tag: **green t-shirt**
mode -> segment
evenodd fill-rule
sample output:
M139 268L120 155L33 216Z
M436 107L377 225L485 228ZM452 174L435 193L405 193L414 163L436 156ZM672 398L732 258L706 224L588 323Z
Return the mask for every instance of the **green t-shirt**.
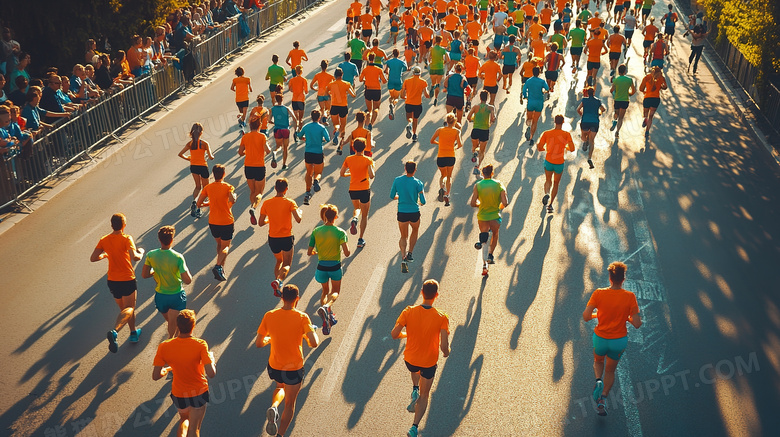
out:
M347 43L351 51L351 59L358 60L363 60L363 56L362 54L363 50L368 49L364 41L358 38L354 38Z
M490 126L490 116L491 112L489 106L486 104L481 104L480 102L478 109L474 114L473 127L475 129L488 130Z
M584 25L590 17L594 16L593 15L588 9L584 9L578 14L577 18L581 20L583 24Z
M316 249L319 261L341 261L341 244L347 243L347 233L342 229L332 225L321 225L313 230L309 242L309 247L315 247Z
M431 49L431 61L430 66L431 70L436 69L444 69L444 56L446 52L445 48L439 45L434 45Z
M557 33L550 36L549 41L552 43L556 43L558 47L559 48L557 49L562 51L565 46L565 38L562 34L558 33Z
M481 10L487 10L490 4L490 1L488 0L478 0L478 8Z
M183 256L179 253L173 250L155 249L147 253L144 265L150 266L153 270L153 275L157 285L156 292L163 294L175 294L183 291L181 274L188 270Z
M508 27L506 31L507 35L511 35L518 36L519 34L519 28L513 24L513 25Z
M586 35L585 30L580 28L573 28L569 33L569 37L568 37L571 42L571 48L579 48L583 47L584 42Z
M653 5L653 1L655 0L644 0L642 6L643 9L651 9Z
M269 78L272 85L276 85L283 84L286 73L284 68L276 64L272 64L268 69L267 76Z
M621 76L619 75L613 79L613 84L615 88L614 97L614 101L621 101L625 102L629 101L629 92L630 88L633 83L633 80L625 75Z
M477 218L481 221L488 221L500 219L500 211L499 207L501 200L501 193L506 190L501 183L493 179L484 179L475 184L480 202Z

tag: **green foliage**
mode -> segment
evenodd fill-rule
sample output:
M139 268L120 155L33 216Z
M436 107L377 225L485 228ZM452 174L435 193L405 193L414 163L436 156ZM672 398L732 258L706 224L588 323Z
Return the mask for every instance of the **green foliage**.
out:
M46 68L52 66L58 67L61 74L70 74L73 64L85 62L86 42L89 38L97 39L101 35L107 36L114 50L128 49L130 37L135 34L152 36L154 27L163 23L168 12L187 4L187 0L85 0L73 1L51 0L37 0L33 2L7 2L3 7L6 20L4 24L14 30L16 40L20 42L23 50L31 54L32 64L29 69L33 76L40 77Z

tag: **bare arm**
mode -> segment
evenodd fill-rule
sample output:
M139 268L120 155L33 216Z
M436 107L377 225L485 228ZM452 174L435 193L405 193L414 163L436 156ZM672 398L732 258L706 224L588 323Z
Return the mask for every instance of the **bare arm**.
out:
M153 369L152 380L156 381L166 376L170 370L170 367L166 366L155 366Z
M190 158L191 157L183 155L189 150L190 150L190 146L188 142L187 146L186 144L183 149L179 152L178 156L183 159L187 161L190 161Z
M596 306L592 305L588 305L584 311L582 315L585 322L587 322L593 319L593 313L596 308Z
M309 331L311 332L307 332L305 338L309 347L314 348L316 348L319 344L319 340L317 335L315 331Z
M506 190L505 190L501 192L501 202L504 206L505 207L507 206L509 202L508 197Z
M642 324L641 315L637 312L637 313L630 316L629 317L629 321L637 330Z
M99 248L95 248L93 252L90 257L90 261L92 262L96 262L101 260L107 257L107 255L103 250Z
M302 210L299 208L298 208L294 210L293 209L292 214L297 223L300 223L302 219Z
M146 279L154 277L153 276L153 270L151 266L145 264L142 269L142 278Z
M192 280L192 277L189 271L186 271L181 274L182 282L186 285L187 285L191 284Z
M478 193L476 185L475 184L473 191L472 196L470 200L470 205L473 207L477 207L479 206Z
M444 357L448 357L450 353L449 340L449 334L446 329L440 329L440 348Z
M351 253L347 244L348 243L342 243L342 245L341 245L344 256L345 257L349 257Z
M400 339L405 338L407 337L407 333L403 330L404 326L397 323L391 331L391 337L394 339Z

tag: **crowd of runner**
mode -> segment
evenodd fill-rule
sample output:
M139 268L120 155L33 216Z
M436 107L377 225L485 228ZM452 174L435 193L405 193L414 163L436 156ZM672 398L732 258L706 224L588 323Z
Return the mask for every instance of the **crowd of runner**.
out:
M613 107L610 129L618 139L628 106L637 91L642 95L644 137L649 138L655 113L668 86L664 72L679 19L670 4L658 28L651 13L654 0L636 0L576 1L421 0L353 1L346 11L346 48L337 66L323 59L311 81L304 77L303 62L310 58L297 40L284 60L275 54L265 76L271 105L261 93L250 110L253 83L238 66L232 83L242 135L238 154L244 158L244 172L250 193L249 222L268 229L268 244L276 260L271 288L283 306L265 314L258 330L256 347L271 346L268 374L277 383L265 430L271 435L284 435L294 414L295 400L304 377L302 339L315 348L320 341L308 315L297 309L299 287L284 282L290 271L295 242L292 220L300 223L303 211L287 194L290 182L282 176L273 181L273 195L265 199L266 165L287 170L291 143L304 142L305 206L319 193L327 146L342 160L339 177L349 178L349 196L353 204L347 231L335 225L340 210L329 202L320 206L321 224L310 233L308 255L316 258L315 280L323 287L317 314L324 336L339 322L333 310L341 289L343 258L351 255L347 235L357 235L357 248L365 247L375 171L373 133L380 118L382 101L387 100L389 121L401 114L406 124L406 137L413 143L419 141L418 123L426 105L445 105L446 114L429 141L437 146L438 201L450 207L453 169L470 122L470 156L476 178L469 204L477 209L478 237L475 248L483 251L483 275L487 275L498 245L501 213L511 200L503 184L493 177L494 166L484 161L497 115L496 96L506 100L514 91L526 109L525 142L544 154L545 185L541 204L552 214L567 151L575 152L575 144L561 111L552 117L554 128L538 133L539 118L565 69L570 69L574 84L584 81L577 108L582 146L592 170L595 139L608 104ZM153 363L155 380L173 371L172 399L181 413L181 432L197 433L209 398L206 376L215 376L214 359L204 341L192 336L195 314L187 309L183 285L192 281L183 256L172 249L176 229L169 225L159 229L160 248L146 254L142 276L156 278L156 307L166 320L170 339L161 345ZM432 307L440 288L435 280L427 280L421 290L423 303L405 308L392 331L392 338L406 338L405 360L414 385L408 410L415 415L407 436L414 437L426 408L440 350L445 357L449 354L449 320L445 313ZM594 291L582 318L599 318L593 339L596 382L593 394L599 415L607 415L606 403L617 363L627 343L626 321L637 328L642 324L635 295L622 289L627 266L618 262L609 265L610 287ZM216 281L226 281L225 265L234 231L232 207L237 201L234 187L224 181L226 166L206 164L215 158L209 144L201 138L204 128L196 122L179 156L188 161L195 184L190 213L198 219L208 207L208 224L218 250L212 272ZM124 215L112 216L113 233L102 238L91 259L109 258L109 287L121 309L114 328L107 335L110 350L116 353L118 332L127 323L131 342L137 342L141 331L135 324L135 280L132 263L145 255L124 232ZM404 174L395 178L388 192L397 202L401 272L408 273L420 225L420 205L425 205L424 183L415 176L419 162L406 161ZM702 16L691 16L685 34L692 37L691 63L695 74L706 29ZM645 72L638 84L628 74L629 47L641 38ZM612 103L596 97L599 87L609 87ZM308 93L316 93L317 108L306 108ZM363 83L363 110L357 91ZM601 70L606 54L609 68ZM352 118L356 127L347 132Z

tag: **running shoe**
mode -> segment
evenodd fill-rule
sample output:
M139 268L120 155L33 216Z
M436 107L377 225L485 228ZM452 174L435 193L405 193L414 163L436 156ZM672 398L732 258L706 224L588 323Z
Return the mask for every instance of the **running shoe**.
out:
M607 416L606 405L606 400L603 396L599 398L597 405L597 414L600 416Z
M550 196L549 194L545 194L543 197L542 201L543 205L547 205L547 204L549 200Z
M603 387L604 387L602 379L598 379L595 384L594 386L593 393L593 397L594 401L598 401L600 398L603 392Z
M338 130L334 129L332 141L333 146L334 145L338 145Z
M408 273L408 265L406 261L405 260L401 262L401 272L404 273Z
M530 140L531 138L530 127L527 127L526 131L525 132L525 138L526 140Z
M419 434L418 431L417 427L413 426L412 426L407 433L407 437L418 437Z
M272 153L271 167L275 169L277 166L278 165L275 157L275 153L276 152Z
M610 127L610 131L614 131L617 125L617 120L613 120L612 122L612 126Z
M298 135L297 131L295 132L294 132L293 136L294 142L298 143Z
M330 324L329 315L326 308L322 305L317 311L318 316L322 319L322 331L323 335L330 335Z
M367 130L371 131L372 129L372 124L369 123L367 126Z
M388 116L391 121L394 120L394 105L391 103L389 106L389 114Z
M466 102L465 109L466 112L470 111L471 107L471 102L470 100Z
M532 147L534 144L534 139L530 139L529 142L529 147Z
M438 192L437 201L442 202L444 197L445 191L443 188L440 188Z
M202 217L202 213L201 209L196 209L194 217L197 219L201 218Z
M272 281L271 286L272 287L274 296L281 298L282 296L281 291L282 285L282 281L278 279L274 279L276 280Z
M283 170L287 170L288 168L289 167L285 164L283 164L282 169Z
M411 395L411 401L409 405L407 407L407 411L411 413L414 413L417 400L419 399L419 389L413 389ZM415 435L417 434L416 431L416 427L412 427L415 431Z
M549 100L550 98L550 92L549 92L545 94L545 100ZM509 92L508 90L507 93Z
M359 248L363 248L366 244L366 242L363 238L359 238L357 243L357 247Z
M226 278L224 274L224 270L223 266L218 265L217 267L216 265L216 269L218 276L218 280L221 281L226 281Z
M478 241L474 246L477 250L481 250L482 248L482 243Z
M473 173L475 176L479 176L480 173L479 168L478 166L474 166Z
M412 137L412 124L410 123L408 123L406 127L406 135L407 139L413 138Z
M137 329L131 332L129 337L129 341L132 343L136 343L139 341L139 337L141 333L141 328L137 328Z
M313 182L313 189L315 192L319 192L321 189L318 179L314 179Z
M412 254L412 252L407 252L406 257L405 255L405 260L408 262L413 262L414 260Z
M337 325L338 321L330 306L326 308L328 309L329 319L331 326Z
M585 151L587 151L589 146L588 142L583 142L582 146L582 150Z
M278 428L277 421L279 420L279 416L278 411L276 407L272 407L267 410L267 421L266 430L267 434L275 437L278 432Z
M548 205L547 208L547 212L549 213L553 213L553 207L552 205Z
M412 142L416 142L418 141L418 137L417 134L413 134L412 138Z
M588 159L587 161L590 169L596 168L595 167L591 159Z
M118 345L117 341L118 335L116 331L112 330L107 332L108 347L110 352L115 353L118 351Z
M444 198L445 205L446 207L450 206L450 199L449 195L445 195Z
M249 212L250 218L250 222L253 226L258 224L255 214L255 212L254 208L250 208Z
M438 99L436 96L434 99L433 106L437 106L438 100Z
M353 217L350 222L350 232L352 235L356 235L357 233L357 229L358 221L357 217Z
M342 148L340 147L337 148L337 153L338 155L342 155L343 151L342 153Z
M492 254L488 254L487 261L485 261L489 264L494 264L494 258Z
M211 270L214 276L215 280L220 280L220 277L218 271L218 267L216 264Z
M309 205L310 196L309 192L306 192L306 193L303 200L303 204L305 205Z
M473 152L471 160L474 163L476 163L479 155L478 156L478 152Z
M487 263L483 263L482 276L488 276L489 268Z
M643 128L647 126L647 118L644 118L643 121L642 126Z
M191 204L191 214L194 218L196 215L196 211L198 210L196 201L194 199Z

